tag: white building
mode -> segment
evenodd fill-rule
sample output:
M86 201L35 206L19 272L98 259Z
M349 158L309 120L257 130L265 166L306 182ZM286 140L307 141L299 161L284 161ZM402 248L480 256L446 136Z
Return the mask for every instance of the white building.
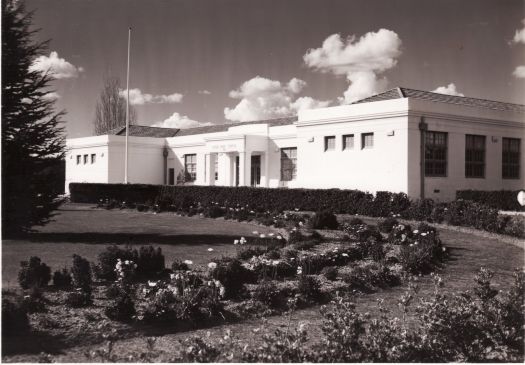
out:
M425 197L440 200L454 199L456 190L468 189L483 190L517 190L525 187L523 168L525 162L522 141L525 137L525 105L446 95L404 88L396 88L349 105L301 111L297 117L275 120L219 125L181 130L136 126L130 126L128 182L133 183L162 184L182 183L200 185L355 189L372 192L380 191L403 192L414 198ZM70 182L123 183L124 176L125 127L111 134L67 140L66 192Z

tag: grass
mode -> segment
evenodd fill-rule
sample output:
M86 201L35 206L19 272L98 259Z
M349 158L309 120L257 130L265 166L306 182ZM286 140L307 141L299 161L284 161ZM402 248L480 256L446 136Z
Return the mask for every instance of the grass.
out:
M25 258L36 253L55 269L54 263L69 262L71 253L76 252L90 258L96 256L95 251L105 246L96 243L104 235L120 239L133 234L138 234L134 242L148 237L148 243L161 243L169 264L171 254L178 258L182 255L198 264L204 264L214 257L234 253L233 239L242 235L249 235L254 230L269 232L268 228L248 224L219 220L177 217L170 214L155 215L142 213L92 210L83 206L73 206L67 211L61 211L54 222L40 230L36 235L26 241L10 242L3 245L3 272L6 268L5 264L18 267L18 263L6 262ZM472 289L474 276L481 265L495 272L493 286L504 291L512 282L513 269L524 266L523 249L505 242L497 236L485 236L451 229L443 228L438 231L442 240L451 253L450 258L438 272L445 281L445 291L456 292ZM158 337L156 348L160 350L161 356L155 361L167 361L181 348L178 341L193 335L218 339L227 328L244 341L255 342L262 332L285 328L288 324L288 317L276 316L265 319L251 320L233 324L221 324L210 328L170 333L148 333ZM377 300L384 300L384 306L399 312L397 303L406 288L397 287L370 294L355 294L354 299L358 310L374 314L377 310ZM85 352L103 348L103 340L98 343L83 343L54 352L53 361L70 362L88 361ZM146 346L144 333L131 333L123 334L115 343L114 351L122 357L144 351ZM292 317L291 326L307 323L312 341L319 339L321 322L318 306L295 312ZM425 297L434 291L430 276L419 277L420 296ZM39 354L25 354L3 357L3 361L14 362L38 361ZM49 237L69 237L70 241L53 242ZM90 232L96 233L94 241L89 241ZM71 331L81 331L83 323ZM376 223L376 219L366 219L367 223ZM106 319L101 319L93 323L105 323ZM74 317L76 312L72 311L69 316ZM192 236L199 242L192 243ZM214 252L206 251L213 246ZM53 348L41 350L51 352Z

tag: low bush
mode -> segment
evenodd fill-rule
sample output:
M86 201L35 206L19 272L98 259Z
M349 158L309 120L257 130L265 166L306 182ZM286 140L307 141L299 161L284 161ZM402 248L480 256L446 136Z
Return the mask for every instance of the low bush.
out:
M50 267L43 263L39 257L34 256L30 257L29 261L22 261L20 264L20 269L18 275L18 281L20 285L23 289L27 289L33 287L43 287L47 285L51 278L51 271Z
M321 273L327 280L334 281L337 279L338 271L337 267L333 266L327 266L322 269Z
M337 229L339 224L338 225L337 219L334 213L330 211L324 210L326 211L316 212L309 222L310 226L314 229Z
M65 303L67 306L75 308L84 307L91 305L93 302L91 293L80 290L77 289L77 290L68 294L66 298Z
M28 314L25 306L20 298L11 296L7 296L3 293L2 304L2 319L1 324L2 332L2 336L6 336L19 334L27 332L30 327Z
M212 205L206 209L205 210L204 215L209 218L216 218L221 217L225 215L225 210L222 208L216 205Z
M320 282L315 276L302 274L303 275L299 275L297 288L298 292L304 300L319 302L322 298L322 294L320 290Z
M57 288L62 289L66 289L70 287L71 287L72 281L72 277L70 272L67 268L63 268L63 269L59 271L55 271L53 275L53 285Z
M343 280L348 283L351 289L358 290L365 292L372 292L378 287L388 287L398 285L400 284L400 279L397 275L390 271L388 267L380 263L368 261L364 261L358 265L354 266L350 272L343 275Z
M410 243L410 240L413 236L413 231L411 226L407 224L398 224L393 227L388 236L388 240L391 244L400 245L405 245Z
M435 230L418 230L414 231L417 232L408 244L401 246L399 260L404 269L408 272L416 274L430 272L443 261L446 255L446 249L442 244Z
M389 217L379 222L377 225L380 231L387 234L391 232L394 226L395 226L399 224L398 220L392 217Z
M79 288L83 291L87 293L91 293L92 277L91 268L90 264L88 260L78 255L73 255L73 263L71 271L72 275L73 283L76 288Z
M98 256L98 262L94 271L99 279L103 279L109 281L115 281L116 279L115 266L118 259L124 260L130 260L136 262L138 254L136 250L132 250L131 247L127 246L121 248L115 245L107 246L104 251L100 252Z
M363 225L365 224L363 220L361 218L353 217L347 222L345 223L350 226Z
M111 305L105 309L105 314L111 319L118 321L126 322L132 320L136 313L134 300L130 295L122 294L117 296Z
M38 287L34 287L30 289L29 295L24 296L22 303L28 313L37 313L46 312L46 303L43 294L42 290Z
M286 302L286 298L288 297L290 293L280 290L275 283L271 280L264 280L258 284L253 294L253 298L270 307L271 308L279 308L284 306Z
M172 264L171 267L172 271L185 271L189 270L189 265L184 262L180 260L176 259L175 259Z
M243 267L240 261L236 259L224 259L217 262L217 267L211 271L212 278L219 281L225 288L227 298L235 298L242 292L245 283L251 282L254 280L252 272Z
M488 191L464 190L458 190L456 193L456 200L467 200L486 205L495 209L506 211L525 211L525 207L523 207L518 203L517 198L518 190L514 191L510 190Z
M259 246L243 246L237 251L236 256L236 258L240 260L248 260L252 258L253 257L262 255L266 253L267 249L263 247Z

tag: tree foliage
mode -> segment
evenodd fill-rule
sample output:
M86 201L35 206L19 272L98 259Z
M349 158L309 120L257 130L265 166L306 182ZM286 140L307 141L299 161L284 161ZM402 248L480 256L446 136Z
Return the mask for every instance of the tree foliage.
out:
M105 134L109 131L119 127L124 127L126 123L126 99L120 95L120 82L118 78L109 76L104 78L104 85L97 103L96 107L94 123L94 131L96 135L100 135ZM130 124L133 124L136 120L136 112L134 108L130 106Z
M60 203L57 195L61 192L52 178L52 171L61 164L64 157L64 131L61 125L64 112L55 112L53 102L44 96L50 92L49 85L52 78L47 72L43 74L37 71L29 71L29 67L35 58L43 54L49 41L37 42L32 39L37 30L31 30L32 12L26 12L23 1L2 0L2 178L2 230L4 235L28 231L32 225L45 223Z

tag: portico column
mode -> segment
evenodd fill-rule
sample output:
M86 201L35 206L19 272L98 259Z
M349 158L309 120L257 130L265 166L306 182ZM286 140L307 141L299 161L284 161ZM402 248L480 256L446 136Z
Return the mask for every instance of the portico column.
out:
M246 168L246 152L239 152L239 186L246 186L246 172L245 174Z
M265 187L269 187L269 155L268 151L263 154L264 164L264 181L263 186Z
M205 155L205 179L204 184L210 186L208 185L213 185L214 180L214 176L213 172L214 166L211 156L211 154L207 153Z

